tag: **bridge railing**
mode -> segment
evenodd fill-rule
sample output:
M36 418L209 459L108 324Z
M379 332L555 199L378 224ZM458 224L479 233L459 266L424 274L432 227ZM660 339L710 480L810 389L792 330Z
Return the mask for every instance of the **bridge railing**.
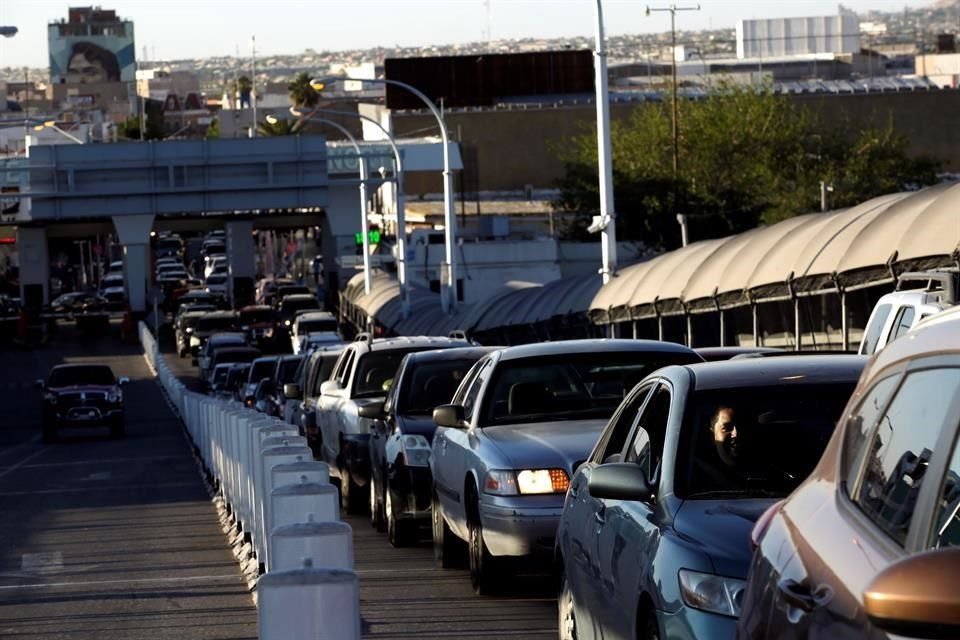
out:
M339 519L339 494L329 481L328 465L314 460L310 448L294 426L233 402L190 391L168 366L150 329L141 321L138 332L146 361L183 424L222 511L224 522L241 562L258 575L255 591L260 638L333 638L349 640L360 638L359 587L353 568L352 529Z

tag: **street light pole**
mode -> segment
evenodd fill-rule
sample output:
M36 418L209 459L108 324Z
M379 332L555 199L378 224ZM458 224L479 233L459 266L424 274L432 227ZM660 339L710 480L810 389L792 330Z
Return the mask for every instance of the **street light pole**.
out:
M253 126L251 132L251 137L256 138L257 136L257 104L256 83L256 55L255 36L252 36L252 63L251 86L251 94L253 122Z
M603 284L608 284L617 269L617 254L612 159L607 66L601 0L596 0L595 18L596 40L594 55L595 83L597 116L598 164L600 205L600 215L599 226L601 233L602 266L600 271Z
M398 86L412 93L422 101L435 117L440 127L443 150L443 167L445 247L447 290L443 288L443 276L441 276L441 304L444 312L452 312L457 303L456 288L456 260L454 250L454 244L456 240L456 221L453 206L452 172L450 168L449 147L449 138L445 120L431 100L422 92L411 85L401 81L385 79L361 79L346 77L339 77L334 80L339 80ZM329 81L323 79L313 79L310 84L320 92Z
M41 131L46 128L54 130L76 143L84 145L85 141L73 135L57 126L55 121L51 120L34 126L34 131Z
M361 216L361 225L364 273L364 294L369 294L372 289L372 276L370 260L369 227L367 213L367 193L366 189L367 179L366 161L354 136L342 125L330 119L318 118L317 122L323 122L339 130L351 143L357 155L359 165L360 181ZM268 121L276 122L275 116L269 115Z
M401 319L406 319L409 315L410 301L406 270L406 237L405 214L405 201L403 177L402 156L394 137L383 125L371 117L356 113L318 108L314 108L310 113L302 117L301 122L307 120L317 113L356 117L375 126L385 135L394 155L395 169L395 201L397 220L397 270L401 299ZM299 117L303 114L291 106L291 113Z

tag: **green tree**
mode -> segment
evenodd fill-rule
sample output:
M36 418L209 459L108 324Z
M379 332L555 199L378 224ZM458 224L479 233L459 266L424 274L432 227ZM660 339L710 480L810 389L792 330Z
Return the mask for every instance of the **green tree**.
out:
M258 134L266 137L279 136L294 135L298 132L297 121L286 119L279 119L274 122L264 121L257 124Z
M313 108L317 106L320 100L320 95L310 84L311 76L305 72L300 72L288 86L290 100L294 107L299 108Z
M626 120L614 122L611 129L618 239L642 241L656 250L676 248L681 242L675 213L688 214L692 240L723 236L819 209L820 180L833 185L831 204L836 207L858 203L880 194L935 182L938 163L930 158L910 159L906 154L906 141L889 126L882 130L847 125L827 129L806 109L766 88L721 85L706 100L681 99L679 105L679 174L675 183L672 168L671 101L643 103ZM572 213L562 231L569 238L587 239L586 227L599 209L596 133L590 126L559 154L566 164L566 173L559 182L560 194L553 204L557 211Z
M219 119L215 117L211 122L206 132L206 138L220 138L220 126Z

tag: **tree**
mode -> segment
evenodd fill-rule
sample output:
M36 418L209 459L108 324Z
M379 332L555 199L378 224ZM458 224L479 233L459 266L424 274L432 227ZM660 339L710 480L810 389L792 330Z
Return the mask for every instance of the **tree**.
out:
M313 108L317 106L320 100L320 94L310 84L311 76L305 72L300 72L288 86L290 100L294 107L298 108Z
M614 122L611 129L618 239L642 241L654 249L671 249L680 246L680 232L675 213L687 213L691 240L719 237L819 209L820 180L833 185L832 204L839 207L861 202L877 195L936 182L937 161L930 158L907 158L905 140L894 132L891 124L882 130L856 127L852 124L831 128L823 126L808 110L767 88L721 85L705 100L680 99L679 110L680 149L679 176L674 183L672 171L671 108L670 100L641 104L626 121ZM562 232L569 238L587 238L586 228L599 207L596 134L591 126L560 154L568 169L559 183L560 193L553 205L556 210L575 214Z
M298 129L297 122L288 119L278 120L274 122L264 121L257 124L258 134L268 137L277 136L295 135Z
M219 118L214 118L207 129L206 134L205 133L206 138L220 138L220 127Z

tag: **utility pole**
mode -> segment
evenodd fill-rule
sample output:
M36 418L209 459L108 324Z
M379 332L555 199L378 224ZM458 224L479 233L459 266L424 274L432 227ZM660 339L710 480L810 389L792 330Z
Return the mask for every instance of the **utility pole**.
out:
M678 100L676 66L676 42L675 15L677 11L700 11L700 5L681 7L672 4L667 7L646 7L646 15L656 12L669 11L671 18L671 65L672 87L672 135L673 157L673 179L675 185L679 175L679 137L678 114Z

